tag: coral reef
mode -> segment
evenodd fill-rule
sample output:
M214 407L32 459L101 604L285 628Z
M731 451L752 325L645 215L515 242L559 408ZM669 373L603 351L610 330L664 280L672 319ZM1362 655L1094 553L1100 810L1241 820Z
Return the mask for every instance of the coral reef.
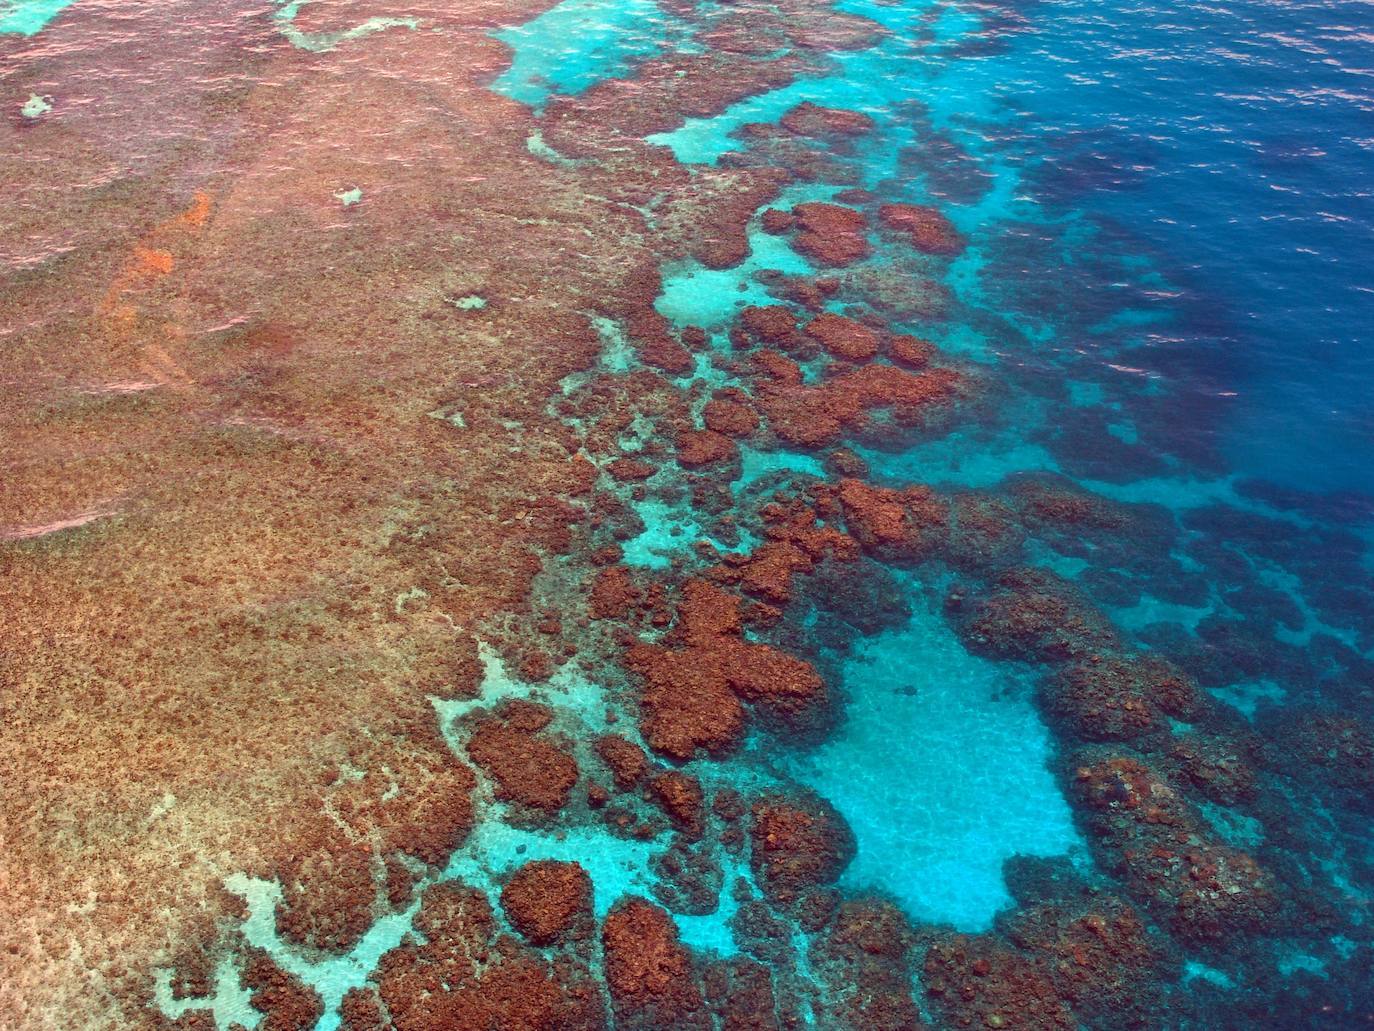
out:
M518 870L503 887L500 897L501 905L511 923L531 945L546 946L562 939L587 938L591 932L591 882L585 870L575 862L549 861L528 862Z
M712 1026L689 952L679 943L677 928L668 913L643 899L627 898L618 903L607 916L601 932L605 958L605 978L618 1027L633 1029L679 1028L705 1031Z
M652 750L678 760L691 759L699 748L716 755L737 746L744 731L745 703L752 705L766 722L796 730L812 729L828 712L828 693L821 678L809 664L766 645L744 640L740 598L700 578L684 584L677 624L666 643L640 643L627 650L626 662L641 678L641 732Z
M1240 934L1278 927L1282 890L1272 875L1250 855L1221 842L1190 805L1157 771L1138 759L1122 755L1086 753L1076 760L1070 787L1090 836L1088 840L1102 865L1121 877L1128 891L1162 919L1181 942L1223 946Z
M794 793L787 795L770 795L759 799L751 805L750 818L751 865L761 889L770 901L780 905L792 905L808 889L833 883L853 857L855 846L852 833L838 812L818 796Z
M825 267L842 267L851 265L867 257L873 250L867 238L867 221L861 212L841 205L819 202L809 202L794 206L791 212L795 221L795 234L791 243L797 251L816 264Z
M1265 485L1200 481L1185 505L1160 504L1162 478L1203 469L1165 439L1157 396L1134 395L1105 372L1137 367L1040 349L1019 320L971 303L965 249L991 298L1035 263L959 211L903 202L905 175L943 204L984 195L968 155L914 98L884 112L799 103L766 122L739 122L735 105L809 79L846 81L843 54L885 41L926 45L934 29L912 22L910 40L824 0L660 1L650 22L675 40L522 104L499 92L519 26L554 6L550 0L411 5L404 20L362 0L234 20L170 71L178 114L86 91L25 132L38 173L0 159L24 217L0 227L4 255L60 240L40 263L0 278L0 305L22 329L0 357L0 427L13 452L0 497L0 684L7 710L0 779L26 788L9 801L0 905L0 1025L210 1029L231 974L268 1030L338 1019L347 1031L672 1029L1144 1028L1368 1021L1367 830L1374 766L1370 598L1355 502L1290 498ZM1009 904L978 931L928 925L851 885L867 814L796 783L846 717L940 716L914 684L863 683L852 670L929 616L954 672L991 671L998 703L1032 705L1090 861L1008 861ZM160 38L187 12L72 7L71 38ZM46 73L73 84L107 81L88 48L52 46ZM920 128L882 176L863 165L893 121ZM336 977L374 929L383 955L339 1002ZM719 160L685 164L674 151L720 114ZM272 919L221 886L239 873L281 892ZM167 128L133 163L125 111ZM1021 15L985 11L989 40ZM1073 307L1050 285L1039 307Z
M523 701L506 702L495 711L478 717L466 745L467 754L494 781L496 798L516 804L535 818L546 818L555 814L566 803L578 777L578 767L573 757L540 734L552 720L552 711L545 706Z
M956 255L965 248L965 241L946 216L933 207L896 203L879 206L878 219L884 230L899 236L912 247L921 253L935 255Z

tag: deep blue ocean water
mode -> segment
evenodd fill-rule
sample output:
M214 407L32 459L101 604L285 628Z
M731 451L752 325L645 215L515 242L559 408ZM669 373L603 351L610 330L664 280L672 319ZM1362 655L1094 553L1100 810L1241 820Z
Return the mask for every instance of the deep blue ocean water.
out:
M1336 707L1359 660L1374 657L1374 566L1368 549L1374 477L1374 2L1149 2L1032 0L1022 3L841 3L891 29L874 50L836 56L834 73L747 100L716 118L690 122L659 139L687 163L711 164L747 145L733 131L749 121L773 121L802 100L868 112L878 125L849 160L859 181L883 199L938 203L972 242L946 274L953 315L938 322L913 311L898 327L930 337L950 352L984 365L1010 386L996 419L900 452L864 451L880 481L983 489L1019 473L1055 472L1120 501L1156 504L1185 531L1175 591L1130 566L1048 545L1042 561L1077 581L1130 635L1186 653L1216 625L1242 624L1291 653L1326 655L1301 689L1268 667L1224 669L1205 685L1249 721L1294 700ZM730 772L741 785L791 777L820 789L853 825L860 849L844 886L891 895L916 919L982 930L1010 903L1000 865L1013 854L1064 855L1089 863L1049 766L1055 748L1034 709L1028 671L969 655L939 615L941 584L904 581L914 615L837 659L849 715L832 741L800 754L756 741ZM515 49L515 64L494 86L536 108L551 94L574 94L682 40L673 21L639 0L568 0L539 20L495 32ZM659 309L682 325L705 325L721 348L735 309L767 298L760 270L811 271L783 242L758 232L747 263L719 273L691 265L668 267ZM450 872L473 880L489 874L517 836L524 856L597 857L598 905L647 884L645 849L604 835L551 842L493 825ZM691 545L692 512L651 501L640 508L649 528L626 548L629 561L659 567ZM344 975L284 957L283 964L339 996L405 928L365 942ZM698 947L732 952L726 904L715 917L682 920L685 939ZM819 471L811 455L746 454L747 479ZM0 4L0 30L33 32L59 5ZM847 183L796 185L778 205L831 196ZM1367 827L1342 826L1340 849L1371 850ZM520 694L520 686L493 665L488 693ZM1350 906L1367 905L1369 887L1342 877ZM274 945L265 916L252 925L256 943ZM558 687L587 707L588 684Z
M1368 266L1374 251L1374 35L1374 5L1362 2L1280 3L1089 4L1049 2L1017 7L1026 31L1010 34L985 62L1001 70L999 88L1038 168L1029 176L1032 194L1050 211L1079 211L1119 237L1118 247L1143 254L1179 296L1160 299L1175 315L1145 346L1181 388L1219 399L1216 445L1228 470L1311 491L1374 489L1374 410L1369 393L1374 371L1374 284ZM1104 270L1096 289L1110 289L1115 277Z

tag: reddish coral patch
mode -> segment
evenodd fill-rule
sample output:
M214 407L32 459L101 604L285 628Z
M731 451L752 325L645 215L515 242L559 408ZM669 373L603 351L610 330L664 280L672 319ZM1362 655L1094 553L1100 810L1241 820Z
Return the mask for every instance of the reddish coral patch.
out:
M1163 660L1150 657L1097 656L1063 669L1045 682L1042 693L1046 709L1080 739L1088 741L1135 740L1160 735L1168 730L1168 717L1186 719L1194 715L1200 702L1197 685L1187 676Z
M806 890L835 882L853 857L855 850L853 835L843 818L830 804L813 794L767 795L754 803L751 809L751 867L765 896L775 903L788 904L795 902Z
M905 334L888 337L885 353L893 362L914 369L923 369L928 365L935 352L934 344L920 338Z
M467 743L468 755L495 781L495 794L498 799L513 802L543 816L552 816L565 804L578 776L578 767L573 758L537 734L549 723L552 714L545 706L524 702L509 702L492 714L480 717Z
M578 863L543 860L528 863L521 867L504 886L500 897L501 905L513 925L531 944L545 946L564 938L585 937L590 931L592 884L586 872Z
M880 223L887 229L902 236L913 248L923 253L935 255L956 255L966 247L966 241L945 215L933 207L907 204L885 204L878 209Z
M678 829L693 837L700 836L704 827L703 794L700 782L695 778L674 769L655 776L649 783L650 793L672 820Z
M642 899L630 897L615 906L603 924L604 972L618 1027L646 1031L668 1028L707 1031L712 1025L695 977L690 953L680 944L676 925L667 912Z
M1068 583L1042 569L1021 568L1008 571L998 578L996 589L990 595L970 601L955 593L947 606L969 649L994 657L1046 662L1062 662L1118 650L1120 643L1107 618L1080 598Z
M623 482L632 482L646 480L656 472L656 467L650 462L640 459L621 457L608 464L607 469L615 480Z
M755 431L759 424L759 416L749 403L746 395L739 391L723 392L708 402L703 409L703 420L708 430L733 437L744 437Z
M1279 908L1278 883L1253 857L1220 841L1214 831L1156 770L1134 757L1086 752L1076 765L1071 790L1090 831L1090 843L1102 866L1122 878L1129 892L1158 913L1179 940L1191 944L1223 942L1238 933L1278 929L1272 926Z
M953 1026L995 1028L1032 1028L1038 1031L1073 1031L1078 1025L1044 971L1021 955L988 936L955 935L936 942L927 953L924 966L925 983L934 1008Z
M773 723L800 729L812 727L828 709L828 694L822 681L811 665L768 646L744 641L739 598L703 580L691 580L684 586L678 624L670 643L637 645L629 650L625 661L645 681L641 696L641 727L650 748L677 759L690 759L698 747L717 754L737 745L743 731L744 712L740 700L751 703Z
M865 362L877 356L879 349L879 337L876 332L859 322L836 314L827 312L816 317L805 328L806 333L818 341L824 350L833 356L856 362Z
M258 1026L265 1031L304 1031L313 1027L324 1013L323 1003L318 994L293 975L281 970L264 950L252 950L242 976L243 984L252 991L251 1004L265 1015Z
M810 202L797 205L791 210L796 219L798 231L793 240L794 248L816 264L829 267L841 267L851 265L867 257L872 252L867 237L867 223L862 213L852 208L821 202Z
M684 467L693 469L708 465L731 461L738 458L738 448L729 437L711 430L691 430L679 434L677 441L677 461Z
M821 448L836 444L846 432L869 428L873 412L888 412L896 425L908 427L926 426L938 412L944 411L967 389L962 376L950 370L940 369L917 373L890 365L868 364L812 385L786 381L760 382L756 387L759 406L768 418L770 427L787 443L804 448Z
M589 597L589 611L593 619L623 619L639 602L642 595L631 579L629 571L622 565L605 567L596 577Z
M787 131L799 136L814 138L822 138L828 136L861 136L873 129L874 123L870 117L860 112L844 109L825 107L807 101L791 109L782 116L780 123Z

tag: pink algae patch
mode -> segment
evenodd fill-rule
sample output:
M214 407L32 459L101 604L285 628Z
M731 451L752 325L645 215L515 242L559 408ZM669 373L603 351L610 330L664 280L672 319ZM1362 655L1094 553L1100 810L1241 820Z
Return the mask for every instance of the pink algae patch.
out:
M99 508L48 523L0 529L0 541L11 541L30 540L61 532L65 530L78 528L114 514L114 508Z

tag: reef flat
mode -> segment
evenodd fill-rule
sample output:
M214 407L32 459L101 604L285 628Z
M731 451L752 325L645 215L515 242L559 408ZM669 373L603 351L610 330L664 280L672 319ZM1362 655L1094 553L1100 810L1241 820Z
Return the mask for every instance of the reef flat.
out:
M494 0L463 5L374 1L77 3L1 30L0 217L0 670L4 844L0 865L0 1025L17 1028L288 1029L774 1029L1347 1027L1374 1019L1368 903L1374 879L1374 575L1368 559L1369 498L1354 492L1301 493L1229 471L1211 438L1222 417L1157 347L1148 292L1168 293L1164 270L1139 272L1139 289L1096 296L1052 259L1094 251L1114 275L1138 260L1108 235L1027 200L1035 179L997 140L947 81L1025 28L1009 12L881 3Z

